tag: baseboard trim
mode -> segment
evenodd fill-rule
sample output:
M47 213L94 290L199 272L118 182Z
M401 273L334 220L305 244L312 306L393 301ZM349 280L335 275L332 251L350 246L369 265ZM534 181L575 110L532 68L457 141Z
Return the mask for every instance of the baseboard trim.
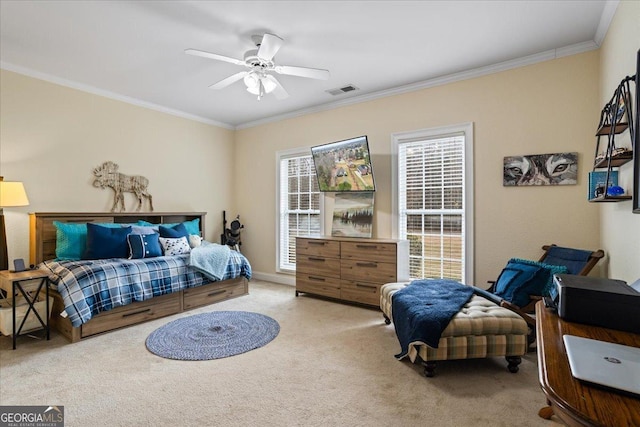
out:
M295 276L276 274L260 272L253 271L252 277L258 280L262 280L276 283L290 286L295 287Z

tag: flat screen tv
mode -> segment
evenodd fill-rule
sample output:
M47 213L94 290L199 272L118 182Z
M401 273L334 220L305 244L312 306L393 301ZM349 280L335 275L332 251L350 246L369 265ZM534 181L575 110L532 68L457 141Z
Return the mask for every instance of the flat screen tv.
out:
M323 192L371 192L375 191L374 177L372 168L367 135L316 146L311 148L312 156L314 162L319 188Z

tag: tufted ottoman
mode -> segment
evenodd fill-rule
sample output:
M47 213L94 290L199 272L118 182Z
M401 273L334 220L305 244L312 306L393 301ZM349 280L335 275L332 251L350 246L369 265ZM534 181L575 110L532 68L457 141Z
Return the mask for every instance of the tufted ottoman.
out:
M480 296L473 295L471 299L453 318L442 334L437 349L424 344L410 345L408 356L413 363L418 356L423 362L426 377L434 376L436 361L443 360L466 359L505 356L509 371L513 373L518 371L518 366L521 362L521 356L527 352L528 345L527 341L528 327L525 321L519 315ZM409 281L398 283L387 283L381 287L380 306L387 324L391 324L392 314L392 297L394 293L408 285Z

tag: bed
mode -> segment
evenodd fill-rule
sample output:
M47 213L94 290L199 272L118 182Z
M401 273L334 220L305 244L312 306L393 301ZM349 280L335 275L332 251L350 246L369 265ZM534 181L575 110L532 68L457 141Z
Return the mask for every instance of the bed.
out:
M63 244L58 233L60 227L102 224L118 230L125 224L161 224L165 225L186 224L197 227L204 237L204 218L206 214L202 212L171 213L30 213L30 263L48 272L52 283L50 292L54 300L50 325L70 341L75 342L99 334L247 294L251 270L250 264L242 254L230 250L226 267L217 275L212 276L189 265L189 254L129 260L125 259L61 260L55 258ZM127 290L121 292L114 284L116 280L123 281ZM86 283L96 277L95 283Z

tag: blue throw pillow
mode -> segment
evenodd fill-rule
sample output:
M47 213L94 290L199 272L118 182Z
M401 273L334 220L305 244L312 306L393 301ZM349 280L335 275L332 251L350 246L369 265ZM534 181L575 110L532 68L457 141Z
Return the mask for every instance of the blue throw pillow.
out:
M509 263L514 263L539 267L541 269L532 280L524 291L529 292L530 295L550 296L554 287L553 280L553 274L563 274L568 273L568 268L563 265L556 265L534 261L516 258L512 258Z
M160 237L167 238L171 238L188 237L190 233L187 230L185 226L181 223L172 226L160 225L159 230Z
M153 224L147 221L142 220L138 220L138 225L145 226L152 226L157 227L161 225L165 227L174 227L179 224L181 224L185 226L189 234L197 235L201 236L200 227L200 217L192 220L179 223L171 223L157 224Z
M127 235L127 241L129 249L129 259L133 259L148 258L162 256L162 249L159 240L159 234L156 233L152 234L131 234Z
M529 301L529 294L521 290L531 281L540 270L540 267L516 263L510 261L501 273L496 282L494 293L504 299L520 307L526 305Z
M56 221L52 221L56 229L56 260L80 260L82 257L86 247L87 228L85 223L68 223Z
M131 233L131 227L119 227L117 228L107 227L91 223L87 223L86 250L82 259L97 259L120 258L128 258L128 253L127 235Z

